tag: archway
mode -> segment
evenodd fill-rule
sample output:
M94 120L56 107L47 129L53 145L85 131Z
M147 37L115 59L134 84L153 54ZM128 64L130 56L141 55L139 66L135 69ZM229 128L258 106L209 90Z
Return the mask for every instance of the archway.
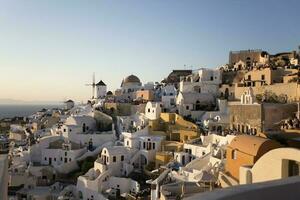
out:
M196 104L195 110L198 111L201 109L201 105L199 99L198 101L197 99Z

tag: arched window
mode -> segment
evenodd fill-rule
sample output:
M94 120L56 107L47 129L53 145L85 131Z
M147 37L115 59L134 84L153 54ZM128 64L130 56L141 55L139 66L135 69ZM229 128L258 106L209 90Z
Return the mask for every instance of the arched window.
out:
M196 103L196 109L197 111L201 109L201 105L199 100L197 100Z
M86 125L87 124L83 123L82 130L84 132L86 132Z
M79 191L79 199L83 199L83 195L81 191Z
M229 95L229 89L227 87L225 90L225 97L224 95L225 99L228 99Z

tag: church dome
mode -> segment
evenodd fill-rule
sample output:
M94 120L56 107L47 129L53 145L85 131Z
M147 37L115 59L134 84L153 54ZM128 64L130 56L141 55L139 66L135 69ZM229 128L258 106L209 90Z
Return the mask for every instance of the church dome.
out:
M123 83L141 83L139 78L138 77L134 75L131 75L125 78Z

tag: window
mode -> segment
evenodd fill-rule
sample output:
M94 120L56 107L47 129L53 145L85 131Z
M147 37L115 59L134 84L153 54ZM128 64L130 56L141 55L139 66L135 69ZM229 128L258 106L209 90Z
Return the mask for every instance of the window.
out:
M86 125L87 124L83 123L82 130L82 132L85 132L86 130Z
M47 157L43 158L46 160L44 161L47 161Z
M171 99L170 100L170 105L175 105L175 99L173 98Z
M150 108L148 108L148 113L150 113Z
M210 80L213 81L213 76L212 77L211 75Z
M113 156L113 162L116 162L116 156Z
M143 143L143 149L147 148L146 147L146 145L144 141Z
M83 199L83 195L81 191L79 191L79 199Z
M69 158L69 162L73 161L71 160L73 159Z
M56 161L56 158L54 158L54 161Z
M261 80L265 80L265 75L261 75Z
M155 143L153 143L153 149L155 149Z
M288 160L288 175L289 177L294 176L299 176L299 163L295 162L297 161L292 160Z
M184 137L185 142L186 141L188 140L188 136L186 134Z
M189 106L186 106L186 110L189 110Z
M251 75L248 75L248 80L251 80Z
M237 151L236 150L232 150L232 151L231 155L233 160L236 160L237 158Z
M127 145L128 146L129 146L129 142L128 139L126 143Z
M63 129L63 132L66 132L66 129Z
M67 152L65 152L65 156L67 156Z
M124 155L121 155L121 161L124 161Z
M64 158L60 157L60 160L63 161L63 159Z

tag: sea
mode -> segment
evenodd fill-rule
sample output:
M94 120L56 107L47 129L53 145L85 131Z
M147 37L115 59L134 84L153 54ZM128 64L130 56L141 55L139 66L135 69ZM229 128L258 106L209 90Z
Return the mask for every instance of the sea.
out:
M16 104L17 105L9 104L10 105L3 104L1 105L0 103L0 119L5 118L9 118L18 116L19 117L26 117L34 113L43 109L43 108L47 109L56 108L62 108L62 105L34 105L28 104L24 105Z

